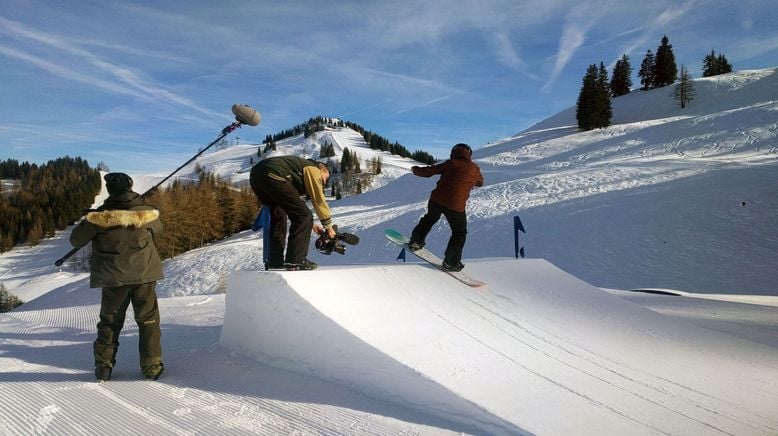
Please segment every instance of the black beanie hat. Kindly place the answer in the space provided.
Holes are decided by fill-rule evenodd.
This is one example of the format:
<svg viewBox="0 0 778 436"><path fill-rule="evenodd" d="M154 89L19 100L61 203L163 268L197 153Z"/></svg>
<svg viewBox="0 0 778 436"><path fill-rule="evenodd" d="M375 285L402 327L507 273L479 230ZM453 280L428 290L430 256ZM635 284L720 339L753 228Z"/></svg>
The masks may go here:
<svg viewBox="0 0 778 436"><path fill-rule="evenodd" d="M106 183L106 188L109 194L120 194L128 191L133 187L133 182L131 178L127 174L121 173L109 173L104 175L104 179Z"/></svg>
<svg viewBox="0 0 778 436"><path fill-rule="evenodd" d="M451 158L454 158L456 153L460 149L466 153L467 158L470 158L472 155L472 151L471 147L467 144L463 143L459 143L455 145L454 145L451 150Z"/></svg>

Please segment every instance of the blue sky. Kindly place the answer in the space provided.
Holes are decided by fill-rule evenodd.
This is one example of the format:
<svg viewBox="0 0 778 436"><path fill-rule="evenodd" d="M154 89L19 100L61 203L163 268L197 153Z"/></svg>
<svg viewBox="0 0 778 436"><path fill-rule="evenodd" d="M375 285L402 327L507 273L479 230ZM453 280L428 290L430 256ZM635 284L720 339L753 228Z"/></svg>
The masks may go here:
<svg viewBox="0 0 778 436"><path fill-rule="evenodd" d="M356 123L412 150L421 149L443 158L453 143L466 142L475 147L515 134L574 104L587 66L602 61L610 68L624 53L631 57L634 84L639 83L636 73L647 49L655 51L663 35L668 35L678 62L699 78L703 57L712 49L724 54L736 70L778 67L778 9L772 0L712 1L555 0L393 1L119 1L1 0L0 17L0 157L40 163L65 155L86 157L93 166L103 160L111 170L137 173L170 172L211 141L233 120L230 108L234 103L250 104L263 115L261 126L244 127L228 136L232 141L255 142L318 115L339 117Z"/></svg>

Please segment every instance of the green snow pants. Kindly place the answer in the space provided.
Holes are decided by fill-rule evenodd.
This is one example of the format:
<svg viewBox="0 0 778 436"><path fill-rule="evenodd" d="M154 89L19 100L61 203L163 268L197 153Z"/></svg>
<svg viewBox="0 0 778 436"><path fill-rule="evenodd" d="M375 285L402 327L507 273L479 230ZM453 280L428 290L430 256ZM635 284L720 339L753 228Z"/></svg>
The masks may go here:
<svg viewBox="0 0 778 436"><path fill-rule="evenodd" d="M104 365L113 367L119 344L118 339L124 324L126 312L130 303L132 303L135 318L139 331L139 341L140 363L141 367L162 363L160 318L158 304L155 290L156 282L103 288L100 313L100 320L97 325L97 338L94 344L94 351L95 365Z"/></svg>

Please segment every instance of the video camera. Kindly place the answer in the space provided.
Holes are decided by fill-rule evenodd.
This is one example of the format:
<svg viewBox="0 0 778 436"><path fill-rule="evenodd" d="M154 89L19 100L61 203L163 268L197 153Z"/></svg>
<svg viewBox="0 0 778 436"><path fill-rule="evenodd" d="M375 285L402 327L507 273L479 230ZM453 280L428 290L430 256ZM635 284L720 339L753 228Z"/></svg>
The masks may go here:
<svg viewBox="0 0 778 436"><path fill-rule="evenodd" d="M350 233L342 233L337 231L337 227L335 226L336 235L335 238L328 238L326 231L324 232L316 239L315 244L317 250L322 254L329 255L333 252L336 252L342 255L346 253L346 246L344 242L350 245L355 245L359 243L359 237Z"/></svg>

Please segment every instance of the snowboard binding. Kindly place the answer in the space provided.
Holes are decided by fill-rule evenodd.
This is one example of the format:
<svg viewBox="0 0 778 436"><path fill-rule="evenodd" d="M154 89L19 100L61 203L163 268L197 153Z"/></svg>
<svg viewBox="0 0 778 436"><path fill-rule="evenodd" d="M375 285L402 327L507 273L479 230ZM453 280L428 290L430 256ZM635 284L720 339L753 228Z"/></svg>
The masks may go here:
<svg viewBox="0 0 778 436"><path fill-rule="evenodd" d="M335 252L344 255L346 251L346 246L344 243L351 245L355 245L359 243L359 237L350 233L342 233L337 231L337 226L333 226L336 232L335 238L329 238L326 232L322 233L316 240L315 245L317 250L322 254L329 255Z"/></svg>

